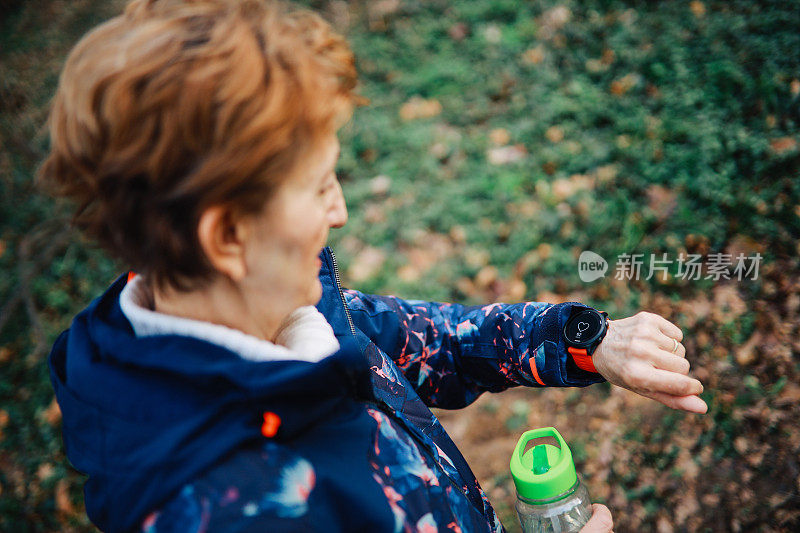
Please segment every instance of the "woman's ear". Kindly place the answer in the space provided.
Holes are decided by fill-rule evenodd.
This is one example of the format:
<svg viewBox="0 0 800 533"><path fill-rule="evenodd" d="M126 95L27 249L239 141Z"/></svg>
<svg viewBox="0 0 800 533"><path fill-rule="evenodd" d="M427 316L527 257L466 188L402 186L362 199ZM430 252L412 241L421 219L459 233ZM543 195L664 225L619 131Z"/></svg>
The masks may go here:
<svg viewBox="0 0 800 533"><path fill-rule="evenodd" d="M199 242L206 256L217 271L235 282L241 281L247 273L245 257L245 247L248 231L246 221L241 217L235 216L234 212L229 206L217 205L205 209L201 214L197 229Z"/></svg>

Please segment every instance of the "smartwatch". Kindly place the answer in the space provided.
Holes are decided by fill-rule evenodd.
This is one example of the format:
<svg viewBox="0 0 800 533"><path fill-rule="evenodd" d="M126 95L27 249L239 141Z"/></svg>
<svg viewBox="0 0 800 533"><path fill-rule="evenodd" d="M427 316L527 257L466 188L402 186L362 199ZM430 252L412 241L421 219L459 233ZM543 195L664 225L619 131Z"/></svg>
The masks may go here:
<svg viewBox="0 0 800 533"><path fill-rule="evenodd" d="M592 361L592 355L604 338L608 329L608 314L591 308L573 309L563 329L563 335L567 346L567 350L572 356L574 361L579 368L591 372L598 373Z"/></svg>

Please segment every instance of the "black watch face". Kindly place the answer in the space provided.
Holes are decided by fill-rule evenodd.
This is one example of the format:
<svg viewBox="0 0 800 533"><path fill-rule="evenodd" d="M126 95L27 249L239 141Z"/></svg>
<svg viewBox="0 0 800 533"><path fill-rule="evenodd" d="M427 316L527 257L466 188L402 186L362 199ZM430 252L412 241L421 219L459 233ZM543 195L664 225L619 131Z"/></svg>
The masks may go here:
<svg viewBox="0 0 800 533"><path fill-rule="evenodd" d="M591 309L586 309L573 317L568 321L564 329L564 335L567 341L572 345L578 347L586 347L592 344L599 337L603 330L605 320L603 315L596 311Z"/></svg>

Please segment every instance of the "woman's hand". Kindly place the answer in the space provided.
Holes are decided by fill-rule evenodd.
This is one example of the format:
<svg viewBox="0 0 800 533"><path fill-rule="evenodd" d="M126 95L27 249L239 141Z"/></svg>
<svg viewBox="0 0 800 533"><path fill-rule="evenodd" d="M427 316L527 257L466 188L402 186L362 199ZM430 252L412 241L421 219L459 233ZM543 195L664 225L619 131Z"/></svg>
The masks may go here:
<svg viewBox="0 0 800 533"><path fill-rule="evenodd" d="M690 364L686 358L685 348L681 343L684 334L677 326L660 316L652 313L641 312L631 317L610 322L607 334L593 355L592 360L598 372L609 382L660 402L669 407L704 414L707 410L707 404L698 396L703 390L702 384L696 379L689 377Z"/></svg>
<svg viewBox="0 0 800 533"><path fill-rule="evenodd" d="M592 507L593 514L589 521L584 526L580 531L580 533L611 533L613 526L613 520L609 509L605 505L594 503Z"/></svg>

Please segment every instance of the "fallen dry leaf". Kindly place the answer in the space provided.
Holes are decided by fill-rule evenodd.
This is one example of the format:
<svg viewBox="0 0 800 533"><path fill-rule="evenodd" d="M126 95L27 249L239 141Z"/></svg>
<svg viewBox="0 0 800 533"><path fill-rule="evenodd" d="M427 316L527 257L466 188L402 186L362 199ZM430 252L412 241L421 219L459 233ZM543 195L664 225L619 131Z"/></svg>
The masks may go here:
<svg viewBox="0 0 800 533"><path fill-rule="evenodd" d="M608 65L604 65L601 60L594 58L586 60L585 65L586 70L592 73L596 73L604 71L608 69Z"/></svg>
<svg viewBox="0 0 800 533"><path fill-rule="evenodd" d="M739 365L743 366L747 366L751 364L755 361L757 356L755 348L761 344L763 340L760 332L757 331L750 337L751 338L738 348L735 355Z"/></svg>
<svg viewBox="0 0 800 533"><path fill-rule="evenodd" d="M497 280L499 274L497 268L491 265L489 265L482 268L477 274L474 281L476 286L480 289L484 289Z"/></svg>
<svg viewBox="0 0 800 533"><path fill-rule="evenodd" d="M465 276L460 278L456 281L456 286L459 291L463 294L468 297L475 297L478 292L474 284L470 278Z"/></svg>
<svg viewBox="0 0 800 533"><path fill-rule="evenodd" d="M554 197L558 201L562 201L573 196L581 191L590 190L594 189L594 180L589 176L581 174L576 174L568 178L563 178L553 181L551 187L551 191Z"/></svg>
<svg viewBox="0 0 800 533"><path fill-rule="evenodd" d="M695 1L690 2L690 10L694 16L699 18L704 16L706 12L706 8L703 2L697 0L693 0Z"/></svg>
<svg viewBox="0 0 800 533"><path fill-rule="evenodd" d="M398 269L398 276L405 281L409 282L418 280L420 277L436 264L444 260L452 254L453 249L453 245L450 237L442 234L426 231L419 231L415 236L413 240L414 247L410 249L405 253L409 262Z"/></svg>
<svg viewBox="0 0 800 533"><path fill-rule="evenodd" d="M469 27L464 23L457 23L448 28L448 34L450 38L456 41L461 41L466 38L469 34Z"/></svg>
<svg viewBox="0 0 800 533"><path fill-rule="evenodd" d="M563 303L570 301L566 295L562 295L558 294L548 291L542 291L536 294L535 301L539 302L543 302L556 304Z"/></svg>
<svg viewBox="0 0 800 533"><path fill-rule="evenodd" d="M542 243L536 248L536 252L540 255L538 256L543 260L549 258L552 252L552 246L548 243Z"/></svg>
<svg viewBox="0 0 800 533"><path fill-rule="evenodd" d="M524 159L527 155L527 151L523 145L517 144L518 145L505 146L490 148L487 152L487 158L490 163L494 165L501 165L516 162Z"/></svg>
<svg viewBox="0 0 800 533"><path fill-rule="evenodd" d="M661 127L662 123L661 119L655 116L647 115L645 118L645 123L647 131L647 137L653 139L658 137L658 131Z"/></svg>
<svg viewBox="0 0 800 533"><path fill-rule="evenodd" d="M506 211L510 217L514 217L531 218L543 209L541 205L537 200L526 200L518 202L511 202L506 205Z"/></svg>
<svg viewBox="0 0 800 533"><path fill-rule="evenodd" d="M386 29L386 18L398 11L401 5L400 0L379 0L367 3L367 13L369 21L369 28L374 31Z"/></svg>
<svg viewBox="0 0 800 533"><path fill-rule="evenodd" d="M609 165L605 165L597 168L594 172L597 178L600 183L607 183L615 179L618 174L618 170L616 165L611 164Z"/></svg>
<svg viewBox="0 0 800 533"><path fill-rule="evenodd" d="M364 281L375 275L382 266L387 256L383 250L368 245L355 256L348 270L348 275L350 279L356 282Z"/></svg>
<svg viewBox="0 0 800 533"><path fill-rule="evenodd" d="M450 237L444 234L430 231L418 231L414 236L413 242L416 247L428 250L432 253L437 261L441 261L450 256L453 251L453 245Z"/></svg>
<svg viewBox="0 0 800 533"><path fill-rule="evenodd" d="M674 533L674 528L670 522L666 517L663 516L658 518L657 525L657 533Z"/></svg>
<svg viewBox="0 0 800 533"><path fill-rule="evenodd" d="M413 282L417 281L421 278L422 272L417 268L414 265L409 264L403 265L398 268L397 273L398 278L406 282Z"/></svg>
<svg viewBox="0 0 800 533"><path fill-rule="evenodd" d="M481 267L487 265L491 256L488 251L482 248L472 247L467 247L464 251L464 258L467 265L473 268Z"/></svg>
<svg viewBox="0 0 800 533"><path fill-rule="evenodd" d="M489 24L483 31L484 38L487 42L492 44L496 44L500 42L502 38L502 32L499 26L495 24Z"/></svg>
<svg viewBox="0 0 800 533"><path fill-rule="evenodd" d="M369 202L371 203L367 203L363 210L364 220L370 224L374 224L381 223L386 221L386 210L384 206L380 204Z"/></svg>
<svg viewBox="0 0 800 533"><path fill-rule="evenodd" d="M710 250L710 245L709 240L705 235L689 234L685 237L684 241L688 252L698 254L704 256L708 254Z"/></svg>
<svg viewBox="0 0 800 533"><path fill-rule="evenodd" d="M352 235L345 235L340 242L338 248L347 255L351 256L354 255L364 247L364 243L356 237Z"/></svg>
<svg viewBox="0 0 800 533"><path fill-rule="evenodd" d="M401 2L400 0L378 0L367 3L367 9L370 15L376 17L384 16L395 13L400 8Z"/></svg>
<svg viewBox="0 0 800 533"><path fill-rule="evenodd" d="M779 400L784 403L788 405L797 405L800 401L800 385L794 383L788 382L783 387L778 395Z"/></svg>
<svg viewBox="0 0 800 533"><path fill-rule="evenodd" d="M438 100L432 99L425 99L418 96L414 96L402 105L399 111L399 115L403 121L409 121L417 119L433 117L439 115L442 111L442 105Z"/></svg>
<svg viewBox="0 0 800 533"><path fill-rule="evenodd" d="M748 439L742 436L740 436L735 438L733 444L738 453L744 455L749 449L749 444Z"/></svg>
<svg viewBox="0 0 800 533"><path fill-rule="evenodd" d="M648 206L655 214L658 221L662 222L668 218L675 210L677 206L677 194L673 191L661 185L651 185L646 192L648 200Z"/></svg>
<svg viewBox="0 0 800 533"><path fill-rule="evenodd" d="M431 145L429 149L429 153L439 160L445 159L448 154L450 150L446 144L441 142L436 142Z"/></svg>
<svg viewBox="0 0 800 533"><path fill-rule="evenodd" d="M544 60L545 54L544 50L542 46L538 46L528 50L522 54L522 61L527 64L535 65L539 64Z"/></svg>
<svg viewBox="0 0 800 533"><path fill-rule="evenodd" d="M693 327L699 322L701 322L709 316L712 310L712 304L709 300L706 294L701 293L696 298L689 300L684 300L680 302L679 307L680 312L685 315L687 327ZM698 342L701 346L707 344ZM701 332L704 336L706 332Z"/></svg>
<svg viewBox="0 0 800 533"><path fill-rule="evenodd" d="M681 448L676 461L676 466L682 473L682 478L688 480L695 480L700 475L701 471L696 459L688 448ZM696 437L689 444L690 446L694 444Z"/></svg>
<svg viewBox="0 0 800 533"><path fill-rule="evenodd" d="M390 188L392 181L390 177L385 175L378 175L370 180L370 192L374 195L379 196L386 195Z"/></svg>
<svg viewBox="0 0 800 533"><path fill-rule="evenodd" d="M462 244L466 242L467 233L464 227L459 225L454 225L456 226L451 227L449 234L450 238L457 244Z"/></svg>
<svg viewBox="0 0 800 533"><path fill-rule="evenodd" d="M527 289L527 286L521 279L515 278L501 281L498 293L497 301L513 303L524 301Z"/></svg>
<svg viewBox="0 0 800 533"><path fill-rule="evenodd" d="M734 265L736 262L736 258L741 254L748 257L758 253L764 254L766 250L765 243L757 241L750 237L742 235L738 235L733 237L725 249L725 253L730 254Z"/></svg>
<svg viewBox="0 0 800 533"><path fill-rule="evenodd" d="M47 408L43 411L42 415L45 421L51 426L56 426L61 420L61 413L60 408L54 396L52 400Z"/></svg>
<svg viewBox="0 0 800 533"><path fill-rule="evenodd" d="M48 479L54 475L55 469L51 463L42 463L37 470L37 476L40 481L44 481Z"/></svg>
<svg viewBox="0 0 800 533"><path fill-rule="evenodd" d="M572 13L569 8L562 6L557 6L544 12L539 19L539 37L543 39L550 39L554 37L557 31L563 27L571 18Z"/></svg>
<svg viewBox="0 0 800 533"><path fill-rule="evenodd" d="M7 425L9 420L9 416L6 410L0 410L0 443L5 439L4 430L5 426Z"/></svg>
<svg viewBox="0 0 800 533"><path fill-rule="evenodd" d="M497 128L490 131L489 138L492 143L497 146L503 146L507 144L510 140L510 133L506 129L502 128Z"/></svg>
<svg viewBox="0 0 800 533"><path fill-rule="evenodd" d="M693 489L689 489L679 500L673 512L674 512L675 519L678 524L683 524L689 516L693 515L700 511L700 507Z"/></svg>
<svg viewBox="0 0 800 533"><path fill-rule="evenodd" d="M714 310L715 317L721 323L727 323L734 320L747 311L747 304L742 298L735 284L718 284L713 288Z"/></svg>
<svg viewBox="0 0 800 533"><path fill-rule="evenodd" d="M790 137L783 137L781 138L777 138L770 141L770 145L773 151L777 154L781 154L785 152L795 150L797 147L797 142L794 138Z"/></svg>
<svg viewBox="0 0 800 533"><path fill-rule="evenodd" d="M641 82L641 76L637 73L631 73L615 80L611 83L610 92L616 96L622 96Z"/></svg>
<svg viewBox="0 0 800 533"><path fill-rule="evenodd" d="M546 138L553 143L557 143L561 142L564 138L564 130L559 126L556 125L549 127L545 133Z"/></svg>
<svg viewBox="0 0 800 533"><path fill-rule="evenodd" d="M67 479L62 479L57 482L55 493L55 499L56 507L58 511L67 515L71 515L75 514L75 509L71 501L69 494L69 485Z"/></svg>

